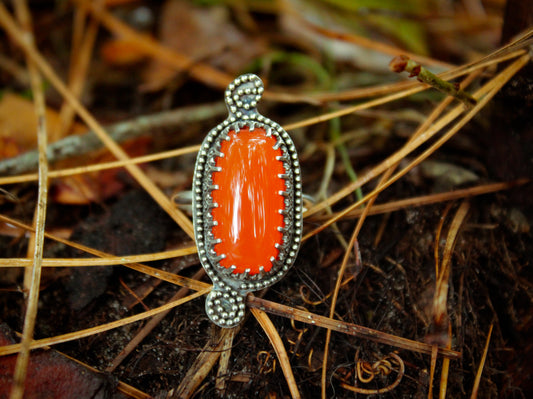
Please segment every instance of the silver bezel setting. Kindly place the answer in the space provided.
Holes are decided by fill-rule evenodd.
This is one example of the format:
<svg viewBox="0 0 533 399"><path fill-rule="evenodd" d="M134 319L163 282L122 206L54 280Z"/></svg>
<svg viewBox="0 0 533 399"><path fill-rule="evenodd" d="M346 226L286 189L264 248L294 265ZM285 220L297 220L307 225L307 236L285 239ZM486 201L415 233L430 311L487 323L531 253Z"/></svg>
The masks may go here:
<svg viewBox="0 0 533 399"><path fill-rule="evenodd" d="M278 124L258 113L256 109L257 104L264 90L262 80L254 74L246 74L235 79L228 87L225 93L225 99L229 114L227 118L208 133L202 144L197 157L193 179L193 224L200 262L213 282L213 288L206 300L206 313L213 322L222 327L232 327L238 325L244 317L244 300L247 293L267 287L277 282L284 276L295 261L301 243L303 212L301 174L299 162L295 146L287 132ZM212 191L219 188L212 183L213 173L222 170L215 165L216 158L225 156L220 152L222 140L230 140L229 134L232 130L236 134L246 126L251 132L257 128L263 128L267 136L272 136L277 140L273 148L281 150L282 155L278 158L283 164L284 173L278 176L285 180L285 191L278 193L284 197L285 209L279 210L283 216L284 226L279 228L282 233L282 243L275 246L278 250L278 257L271 259L272 269L251 275L247 269L244 273L233 274L233 268L226 268L219 263L225 254L217 255L213 247L218 241L213 237L212 229L215 224L211 211L218 205L213 202Z"/></svg>

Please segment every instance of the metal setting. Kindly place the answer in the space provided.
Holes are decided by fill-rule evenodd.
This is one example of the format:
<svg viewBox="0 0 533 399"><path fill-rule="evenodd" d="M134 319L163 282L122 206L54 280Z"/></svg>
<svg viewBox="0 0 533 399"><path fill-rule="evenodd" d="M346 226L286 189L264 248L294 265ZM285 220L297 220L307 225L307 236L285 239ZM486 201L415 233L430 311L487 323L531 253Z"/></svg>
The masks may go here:
<svg viewBox="0 0 533 399"><path fill-rule="evenodd" d="M279 281L293 264L299 249L302 235L302 191L300 167L295 147L290 137L281 126L258 113L256 109L257 104L264 90L261 79L253 74L246 74L235 79L228 87L225 93L225 100L229 113L228 118L210 131L204 140L197 157L193 181L193 223L200 261L213 283L213 288L206 298L206 314L217 325L228 328L238 325L243 319L245 312L245 297L247 293L267 287ZM274 150L280 148L282 155L275 159L282 162L284 173L277 176L285 181L285 189L277 194L283 196L284 209L280 209L279 213L283 215L283 226L278 226L278 231L282 233L282 243L275 245L279 255L270 259L272 266L268 272L261 266L259 273L253 274L248 267L241 273L235 273L236 266L226 268L219 263L226 255L216 253L214 247L221 240L215 238L211 229L218 223L213 219L212 210L218 206L213 200L212 191L220 188L213 183L213 173L222 171L222 168L216 166L216 159L225 155L221 152L222 140L231 140L230 135L232 131L236 134L245 127L252 131L258 128L264 129L267 137L273 136L276 140Z"/></svg>

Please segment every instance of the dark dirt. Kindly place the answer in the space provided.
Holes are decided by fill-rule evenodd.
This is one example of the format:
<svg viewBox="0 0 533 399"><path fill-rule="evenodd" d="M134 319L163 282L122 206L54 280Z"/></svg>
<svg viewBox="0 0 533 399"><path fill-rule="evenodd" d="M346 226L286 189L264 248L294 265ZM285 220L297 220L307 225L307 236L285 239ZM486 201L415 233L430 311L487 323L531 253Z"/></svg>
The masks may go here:
<svg viewBox="0 0 533 399"><path fill-rule="evenodd" d="M453 253L448 308L453 337L452 348L462 353L461 361L451 361L447 397L469 397L491 323L495 324L477 398L527 398L533 396L533 326L532 309L533 293L531 261L533 255L531 194L532 183L509 191L472 198L467 218L461 229ZM354 279L341 289L336 309L336 318L421 342L431 333L431 310L435 280L434 251L436 232L447 203L396 211L390 215L369 217L359 237L362 265L352 259L345 276ZM117 255L158 252L190 241L145 193L126 177L123 191L97 204L79 206L51 204L47 222L50 228L64 226L72 229L71 240ZM481 183L533 177L531 159L532 147L531 91L521 91L525 77L510 83L488 109L431 158L474 169ZM141 304L129 307L134 301L128 291L153 282L151 278L121 266L46 271L40 299L35 338L47 337L101 324L144 310ZM204 312L204 297L174 309L105 381L119 379L155 397L164 397L179 384L206 343L217 331ZM352 220L338 222L338 232L331 228L305 242L291 272L264 294L266 299L324 315L329 313L330 298L322 300L334 287L343 253L339 235L348 240L356 223ZM278 361L268 338L251 315L234 341L224 397L237 398L291 396ZM302 398L320 398L320 377L326 330L271 316L288 352ZM121 116L152 112L165 102L156 94L140 94L136 78L143 63L115 71L120 78L115 85L101 78L106 66L96 59L93 87L98 87L88 104L93 112L113 122L115 107ZM342 381L354 384L355 356L373 363L396 349L333 332L328 365L328 397L351 398L357 396L339 386ZM122 328L61 345L55 348L103 372L144 324L136 323ZM361 146L347 147L354 167L363 172L404 144L405 135L416 129L416 123L382 121L388 135L375 137ZM310 142L321 146L327 139L328 127L323 124L293 134L301 156L305 192L316 193L325 166L324 152L310 150ZM429 384L430 356L399 350L407 371L399 387L379 398L426 398ZM22 329L24 302L20 290L22 274L1 269L0 319L16 332ZM378 203L434 192L441 182L416 170L392 186L378 199ZM23 201L0 204L1 214L31 222L36 199L36 185L23 184L9 188ZM173 107L188 101L220 101L222 94L196 82L188 83L162 95ZM327 111L306 105L274 105L266 102L262 113L282 123ZM195 255L180 261L155 262L150 265L191 277L200 267ZM25 257L27 238L0 236L0 252L3 257ZM142 302L150 308L162 305L180 288L163 282ZM46 241L46 257L81 257L86 255ZM216 397L215 369L210 372L194 397ZM193 131L186 144L198 144L213 125L198 123L184 130ZM332 193L349 182L342 164L338 158L330 189ZM350 117L343 120L343 129L375 128L369 118ZM172 132L162 132L153 143L154 152L175 139ZM413 107L425 112L435 104L425 98L420 103L397 103L393 107ZM397 377L394 371L387 377L377 377L366 387L383 388ZM192 176L193 158L179 163L180 173ZM174 172L177 162L160 162L156 167L166 172ZM272 72L271 82L284 82L283 67ZM445 222L447 227L460 201L453 204ZM54 40L68 42L67 33L60 30ZM8 76L0 73L0 85L10 87ZM37 9L49 19L53 11L46 7ZM386 228L378 243L374 242L383 223ZM344 200L335 210L356 200L353 196ZM309 231L318 224L307 219L305 226ZM56 55L55 64L66 64L66 59ZM41 46L53 50L52 42L44 41ZM440 376L441 363L439 359L435 376ZM51 27L45 18L39 28ZM1 52L11 51L2 43ZM439 244L442 253L444 234Z"/></svg>

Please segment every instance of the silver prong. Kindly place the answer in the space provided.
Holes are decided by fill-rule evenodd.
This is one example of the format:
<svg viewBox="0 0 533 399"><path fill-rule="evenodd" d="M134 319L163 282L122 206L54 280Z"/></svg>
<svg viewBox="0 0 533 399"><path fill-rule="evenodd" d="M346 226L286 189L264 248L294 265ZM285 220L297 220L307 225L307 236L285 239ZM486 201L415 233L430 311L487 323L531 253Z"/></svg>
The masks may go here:
<svg viewBox="0 0 533 399"><path fill-rule="evenodd" d="M272 264L272 268L270 272L271 274L272 272L273 271L279 269L280 265L281 267L281 262L275 258L273 257L271 257L270 260Z"/></svg>
<svg viewBox="0 0 533 399"><path fill-rule="evenodd" d="M217 256L214 259L215 262L218 263L222 260L226 258L226 254L221 254Z"/></svg>
<svg viewBox="0 0 533 399"><path fill-rule="evenodd" d="M262 279L265 273L263 264L259 268L259 272L249 277L253 280L257 280Z"/></svg>
<svg viewBox="0 0 533 399"><path fill-rule="evenodd" d="M239 274L238 274L237 278L240 280L244 280L244 279L249 277L249 275L250 269L248 268L246 269L245 270L245 271Z"/></svg>
<svg viewBox="0 0 533 399"><path fill-rule="evenodd" d="M232 269L231 267L229 268L227 268L219 264L220 270L224 275L229 275L234 272L233 271L235 267Z"/></svg>

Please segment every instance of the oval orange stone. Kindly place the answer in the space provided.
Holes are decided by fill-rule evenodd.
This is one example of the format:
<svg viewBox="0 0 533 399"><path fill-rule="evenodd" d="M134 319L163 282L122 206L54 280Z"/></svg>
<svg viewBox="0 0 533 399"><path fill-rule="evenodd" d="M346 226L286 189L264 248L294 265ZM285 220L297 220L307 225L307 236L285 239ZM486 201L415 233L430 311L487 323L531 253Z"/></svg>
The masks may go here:
<svg viewBox="0 0 533 399"><path fill-rule="evenodd" d="M287 190L285 180L277 175L285 173L282 161L275 158L282 155L281 149L274 149L276 138L266 135L265 129L259 128L251 131L245 126L236 134L233 130L228 133L229 141L222 139L220 151L225 155L215 159L216 166L221 167L221 171L212 173L212 182L219 188L212 191L213 202L219 205L212 210L212 218L218 224L211 229L214 237L223 241L213 246L217 255L226 255L219 263L226 268L236 266L233 274L239 274L250 268L250 276L259 273L261 265L268 272L272 267L271 257L277 258L279 252L275 244L282 244L282 232L278 231L278 227L284 227L283 215L278 211L285 208L284 197L278 192Z"/></svg>

